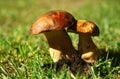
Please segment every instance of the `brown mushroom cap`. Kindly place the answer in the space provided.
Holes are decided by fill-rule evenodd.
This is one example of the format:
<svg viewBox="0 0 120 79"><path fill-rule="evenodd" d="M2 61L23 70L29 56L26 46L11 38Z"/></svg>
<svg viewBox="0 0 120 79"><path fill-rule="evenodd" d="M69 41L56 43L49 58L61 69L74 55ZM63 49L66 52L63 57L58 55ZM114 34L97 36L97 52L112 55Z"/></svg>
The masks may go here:
<svg viewBox="0 0 120 79"><path fill-rule="evenodd" d="M86 20L77 20L74 24L73 26L69 27L68 27L67 31L71 32L80 33L86 33L91 35L92 36L99 36L99 30L97 26L97 25L90 21Z"/></svg>
<svg viewBox="0 0 120 79"><path fill-rule="evenodd" d="M30 34L38 34L44 32L50 31L53 30L57 30L64 29L66 27L72 26L75 21L75 18L69 13L65 11L59 10L53 10L55 11L51 11L44 14L37 19L32 25L30 30Z"/></svg>

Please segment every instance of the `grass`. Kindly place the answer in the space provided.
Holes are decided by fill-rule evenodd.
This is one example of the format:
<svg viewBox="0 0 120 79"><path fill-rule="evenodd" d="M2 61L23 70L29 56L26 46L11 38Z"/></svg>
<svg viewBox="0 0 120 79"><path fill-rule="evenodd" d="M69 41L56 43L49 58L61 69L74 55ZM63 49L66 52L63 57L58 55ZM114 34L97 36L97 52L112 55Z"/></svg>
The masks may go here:
<svg viewBox="0 0 120 79"><path fill-rule="evenodd" d="M101 51L101 53L107 53L105 54L100 56L100 57L96 64L90 68L91 74L92 74L91 79L119 79L120 77L120 31L119 33L120 25L119 27L120 23L119 21L120 15L119 16L120 11L119 4L120 6L120 1L118 0L115 1L111 0L68 0L70 1L60 0L61 1L52 0L49 3L49 0L28 0L30 1L24 0L0 0L0 79L71 79L71 78L69 74L68 68L63 67L62 69L59 73L55 73L55 68L52 67L52 64L49 68L45 69L42 68L43 64L48 63L52 63L52 61L49 55L48 50L48 46L47 41L43 34L39 35L31 36L27 35L31 25L37 17L46 12L50 10L59 9L65 10L68 11L74 15L76 19L85 19L90 20L94 22L99 26L100 32L100 36L98 37L94 37L93 39L95 43ZM70 33L69 34L75 47L77 47L78 40L77 35ZM88 75L86 73L86 76L80 76L76 75L77 79L89 79ZM96 66L98 68L97 73L95 70Z"/></svg>

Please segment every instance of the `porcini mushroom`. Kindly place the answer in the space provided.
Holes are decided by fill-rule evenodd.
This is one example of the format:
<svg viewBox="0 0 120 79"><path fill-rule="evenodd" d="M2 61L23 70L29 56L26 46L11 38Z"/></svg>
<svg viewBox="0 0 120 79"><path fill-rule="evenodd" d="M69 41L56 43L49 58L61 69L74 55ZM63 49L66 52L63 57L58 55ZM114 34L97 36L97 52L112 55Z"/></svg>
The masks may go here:
<svg viewBox="0 0 120 79"><path fill-rule="evenodd" d="M91 37L92 36L99 36L99 30L97 26L97 25L90 21L84 20L79 20L75 22L73 26L67 28L69 29L66 30L70 31L75 32L79 34L79 40L78 49L81 54L81 57L85 62L90 63L94 63L96 60L97 56L99 53L99 51L97 47L94 43Z"/></svg>
<svg viewBox="0 0 120 79"><path fill-rule="evenodd" d="M64 58L68 60L71 60L69 59L73 57L72 56L76 51L72 44L71 40L67 33L64 29L66 27L72 26L75 20L73 16L69 13L65 11L59 10L55 10L44 14L37 19L33 24L30 30L30 34L35 34L44 33L48 41L50 49L49 47L49 49L50 55L54 62L58 62L60 59Z"/></svg>

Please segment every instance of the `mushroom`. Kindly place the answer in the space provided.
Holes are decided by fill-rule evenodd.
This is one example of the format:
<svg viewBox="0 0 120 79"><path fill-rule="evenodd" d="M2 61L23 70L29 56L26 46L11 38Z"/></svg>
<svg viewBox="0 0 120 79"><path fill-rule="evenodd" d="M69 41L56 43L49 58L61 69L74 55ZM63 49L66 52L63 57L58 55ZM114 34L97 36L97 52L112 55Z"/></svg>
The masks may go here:
<svg viewBox="0 0 120 79"><path fill-rule="evenodd" d="M97 47L92 40L91 36L99 36L99 30L97 26L93 22L85 20L79 20L75 22L73 26L69 27L68 27L67 31L72 32L78 33L79 35L79 39L78 50L81 54L81 57L85 62L90 63L94 63L95 62L97 57L99 53L99 51Z"/></svg>
<svg viewBox="0 0 120 79"><path fill-rule="evenodd" d="M36 34L44 33L48 41L50 49L49 47L49 51L50 55L54 62L58 62L60 60L65 59L70 60L71 57L72 59L73 54L77 52L76 51L72 44L71 40L64 28L67 27L68 27L72 26L75 20L75 18L69 13L65 11L59 10L53 10L55 11L51 11L42 15L35 21L31 27L30 32L31 35Z"/></svg>

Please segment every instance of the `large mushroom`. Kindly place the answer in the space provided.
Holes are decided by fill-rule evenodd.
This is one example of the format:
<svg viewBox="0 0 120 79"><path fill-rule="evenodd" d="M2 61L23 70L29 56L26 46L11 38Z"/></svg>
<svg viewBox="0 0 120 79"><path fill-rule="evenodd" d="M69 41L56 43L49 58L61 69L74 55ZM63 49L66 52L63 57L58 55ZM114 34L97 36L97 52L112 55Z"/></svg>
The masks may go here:
<svg viewBox="0 0 120 79"><path fill-rule="evenodd" d="M75 48L73 46L70 38L67 33L64 29L65 27L69 27L72 26L75 20L75 18L69 13L65 11L59 10L53 10L55 11L51 11L42 15L33 23L31 28L30 30L30 34L37 34L44 33L48 41L50 49L49 47L49 51L50 55L54 62L58 62L59 60L64 59L70 60L72 58L73 54L77 53L76 52Z"/></svg>
<svg viewBox="0 0 120 79"><path fill-rule="evenodd" d="M75 22L73 26L69 27L68 27L67 31L74 32L79 34L79 40L78 49L81 54L81 57L85 62L90 63L94 63L95 62L97 57L99 53L99 51L97 47L92 40L91 36L99 36L99 30L97 26L97 25L90 21L84 20L79 20Z"/></svg>

